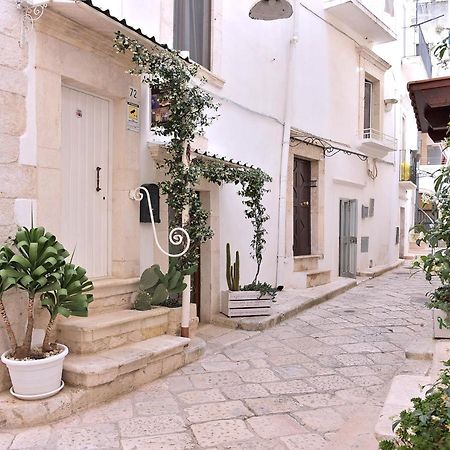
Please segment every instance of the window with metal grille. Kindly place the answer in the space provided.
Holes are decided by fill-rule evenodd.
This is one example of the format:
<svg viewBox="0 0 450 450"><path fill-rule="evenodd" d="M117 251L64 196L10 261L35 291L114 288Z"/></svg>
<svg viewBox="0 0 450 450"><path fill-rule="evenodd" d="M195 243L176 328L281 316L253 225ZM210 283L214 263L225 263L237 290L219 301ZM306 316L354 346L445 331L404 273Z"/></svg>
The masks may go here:
<svg viewBox="0 0 450 450"><path fill-rule="evenodd" d="M174 48L181 51L188 51L190 59L210 70L211 62L211 0L174 0Z"/></svg>

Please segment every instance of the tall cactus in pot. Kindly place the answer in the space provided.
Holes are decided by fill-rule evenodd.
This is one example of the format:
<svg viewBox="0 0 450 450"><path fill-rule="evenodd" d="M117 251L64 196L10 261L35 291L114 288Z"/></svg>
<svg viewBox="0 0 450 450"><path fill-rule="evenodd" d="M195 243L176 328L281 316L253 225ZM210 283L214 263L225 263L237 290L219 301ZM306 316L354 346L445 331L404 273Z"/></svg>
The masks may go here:
<svg viewBox="0 0 450 450"><path fill-rule="evenodd" d="M239 253L240 252L236 251L236 258L233 264L231 262L231 252L230 245L228 242L226 245L226 275L228 287L230 291L239 291L240 289L239 283L240 273L240 266Z"/></svg>

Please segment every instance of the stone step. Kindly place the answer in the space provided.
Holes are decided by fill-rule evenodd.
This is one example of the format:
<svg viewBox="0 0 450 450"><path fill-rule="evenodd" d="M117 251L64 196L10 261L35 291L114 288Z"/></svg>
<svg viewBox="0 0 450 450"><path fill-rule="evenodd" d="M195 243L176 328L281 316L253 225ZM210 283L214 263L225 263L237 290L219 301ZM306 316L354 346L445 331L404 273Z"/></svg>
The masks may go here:
<svg viewBox="0 0 450 450"><path fill-rule="evenodd" d="M118 347L124 344L142 341L149 338L166 334L168 330L169 320L169 308L160 307L147 311L127 310L115 311L99 315L95 315L84 318L78 317L62 318L57 325L58 341L68 346L71 352L83 354L97 352Z"/></svg>
<svg viewBox="0 0 450 450"><path fill-rule="evenodd" d="M312 270L306 272L306 287L309 288L315 287L327 284L331 282L331 270L320 270L312 271Z"/></svg>
<svg viewBox="0 0 450 450"><path fill-rule="evenodd" d="M142 367L134 370L128 363L129 372L125 373L126 369L117 367L117 377L112 381L92 387L74 386L67 384L59 394L49 398L27 402L15 398L7 391L0 393L0 429L36 426L50 423L54 421L63 419L86 408L99 406L102 402L109 401L115 397L132 391L140 386L153 381L160 376L164 375L181 366L192 362L198 359L204 354L206 345L202 339L198 338L191 339L188 345L184 346L187 340L183 338L177 338L173 336L162 336L164 342L159 338L152 338L153 345L148 344L148 349L153 348L153 354L149 358L146 367L136 363L135 367ZM174 353L173 347L177 348L179 345L183 345L181 353ZM64 377L70 373L74 377L74 373L69 366L64 373ZM74 361L73 355L68 355L68 361ZM80 355L74 356L81 359ZM159 360L157 354L159 348ZM85 375L90 371L86 370ZM122 374L118 374L119 370Z"/></svg>
<svg viewBox="0 0 450 450"><path fill-rule="evenodd" d="M295 256L294 259L294 272L301 272L311 270L317 270L319 261L322 257L321 255L307 255L303 256Z"/></svg>
<svg viewBox="0 0 450 450"><path fill-rule="evenodd" d="M139 342L126 344L114 349L101 351L91 355L85 355L69 354L64 361L63 377L64 381L74 386L93 387L115 382L127 374L138 371L147 381L151 381L184 365L185 359L184 348L189 344L190 339L176 336L165 335L155 337Z"/></svg>
<svg viewBox="0 0 450 450"><path fill-rule="evenodd" d="M132 298L138 287L139 278L117 279L119 278L104 278L93 280L94 288L93 292L94 300L89 307L89 313L92 315L119 310L130 309L132 302Z"/></svg>

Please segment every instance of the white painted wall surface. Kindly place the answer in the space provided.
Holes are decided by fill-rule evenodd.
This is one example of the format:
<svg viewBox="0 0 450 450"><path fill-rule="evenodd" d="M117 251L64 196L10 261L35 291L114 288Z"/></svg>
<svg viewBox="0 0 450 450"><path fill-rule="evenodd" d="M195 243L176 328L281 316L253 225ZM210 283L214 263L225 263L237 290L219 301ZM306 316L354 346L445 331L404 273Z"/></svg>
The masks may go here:
<svg viewBox="0 0 450 450"><path fill-rule="evenodd" d="M287 58L294 19L272 22L253 21L247 16L253 0L234 2L215 0L213 30L213 73L225 81L223 88L212 85L207 87L221 104L220 117L207 131L208 147L211 152L255 165L267 171L273 178L270 192L264 200L272 220L267 223L268 237L260 279L274 284L276 271L279 181L287 72ZM296 70L293 97L293 127L348 145L354 151L358 151L360 103L360 57L356 47L366 44L363 37L341 25L325 10L323 2L306 0L294 3L298 9L299 39L294 60ZM358 251L358 271L370 266L391 263L398 257L398 248L395 244L395 229L399 224L398 155L394 152L378 163L378 177L372 181L367 174L367 163L353 156L338 155L325 160L325 250L321 268L332 270L333 277L338 275L339 198L354 198L358 200L359 221L358 230L358 250L361 236L370 236L369 254L362 254ZM233 185L220 188L220 255L221 289L225 289L224 250L227 242L242 253L242 283L251 281L256 266L248 255L252 229L243 217L243 207ZM401 114L406 114L410 129L414 130L412 112L407 102L401 63L403 44L399 33L400 41L378 46L375 51L392 65L384 80L384 98L398 98L401 102L383 115L382 123L385 133L401 138ZM166 0L146 2L136 0L132 2L118 2L113 7L134 26L141 27L149 36L164 37L170 45L171 27L170 9ZM145 144L155 138L148 131L148 122L143 120L141 138L141 181L150 182L155 178L154 165ZM366 4L395 31L400 31L403 20L403 0L396 0L396 19L386 17L375 2L367 0ZM141 225L141 270L151 264L152 240L148 225ZM360 205L368 205L370 198L375 198L375 217L360 219ZM142 117L148 116L144 105L147 93L143 88ZM413 147L412 137L408 146Z"/></svg>

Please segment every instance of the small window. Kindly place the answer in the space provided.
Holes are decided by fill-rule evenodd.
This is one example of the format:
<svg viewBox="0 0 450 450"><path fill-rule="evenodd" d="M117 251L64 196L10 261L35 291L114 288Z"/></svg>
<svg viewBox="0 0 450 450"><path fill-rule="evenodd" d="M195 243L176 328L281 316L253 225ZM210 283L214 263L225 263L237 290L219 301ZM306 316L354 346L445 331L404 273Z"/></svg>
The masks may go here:
<svg viewBox="0 0 450 450"><path fill-rule="evenodd" d="M369 80L365 79L364 100L364 134L368 133L370 138L370 130L372 127L372 116L373 94L373 83Z"/></svg>
<svg viewBox="0 0 450 450"><path fill-rule="evenodd" d="M174 48L181 51L188 51L190 59L210 70L211 62L211 0L174 0Z"/></svg>
<svg viewBox="0 0 450 450"><path fill-rule="evenodd" d="M428 145L427 148L427 165L441 165L442 163L442 152L440 146L436 145Z"/></svg>

